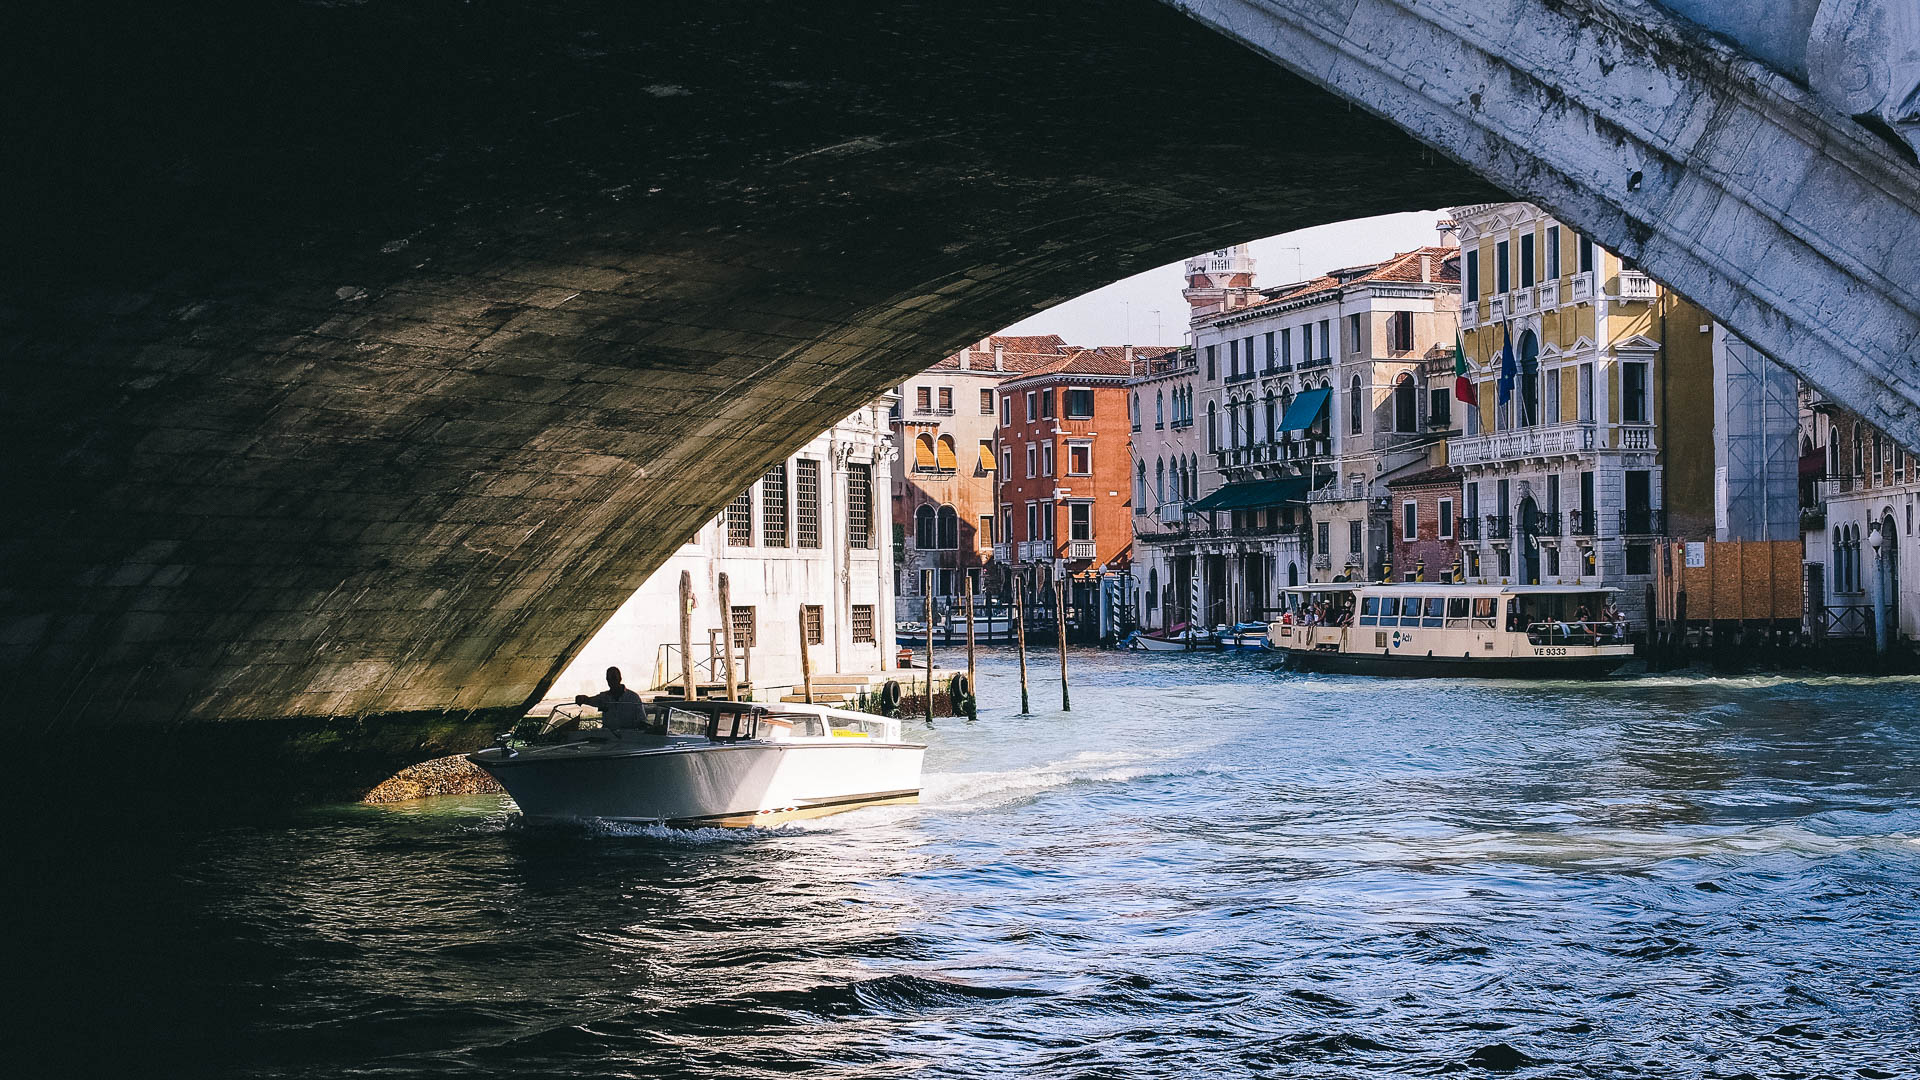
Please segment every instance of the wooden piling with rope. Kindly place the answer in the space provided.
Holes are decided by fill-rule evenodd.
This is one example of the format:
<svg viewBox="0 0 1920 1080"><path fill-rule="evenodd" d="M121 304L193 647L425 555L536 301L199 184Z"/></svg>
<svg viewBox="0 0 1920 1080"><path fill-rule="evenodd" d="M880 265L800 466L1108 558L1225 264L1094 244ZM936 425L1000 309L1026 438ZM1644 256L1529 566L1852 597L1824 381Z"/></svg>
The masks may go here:
<svg viewBox="0 0 1920 1080"><path fill-rule="evenodd" d="M924 610L926 637L924 721L928 726L932 726L933 712L933 673L934 669L933 646L933 624L934 606L933 597L934 571L930 569L924 572Z"/></svg>

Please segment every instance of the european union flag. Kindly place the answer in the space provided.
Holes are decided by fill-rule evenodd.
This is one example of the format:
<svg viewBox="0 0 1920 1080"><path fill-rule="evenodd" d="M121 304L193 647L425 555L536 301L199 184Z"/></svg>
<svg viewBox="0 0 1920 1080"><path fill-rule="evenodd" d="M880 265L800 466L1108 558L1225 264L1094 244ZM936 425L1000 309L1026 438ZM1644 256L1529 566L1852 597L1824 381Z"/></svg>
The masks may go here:
<svg viewBox="0 0 1920 1080"><path fill-rule="evenodd" d="M1502 350L1500 372L1497 382L1497 402L1504 405L1511 399L1517 375L1517 367L1509 328L1503 326L1504 342Z"/></svg>

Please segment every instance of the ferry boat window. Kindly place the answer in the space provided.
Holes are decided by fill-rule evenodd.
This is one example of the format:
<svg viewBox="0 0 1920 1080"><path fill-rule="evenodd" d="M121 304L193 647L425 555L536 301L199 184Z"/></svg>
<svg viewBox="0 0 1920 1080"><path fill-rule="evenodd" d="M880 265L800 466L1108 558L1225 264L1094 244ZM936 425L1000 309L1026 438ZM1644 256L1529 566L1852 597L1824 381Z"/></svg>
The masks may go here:
<svg viewBox="0 0 1920 1080"><path fill-rule="evenodd" d="M1380 598L1371 596L1363 598L1359 626L1374 626L1380 624L1378 619Z"/></svg>
<svg viewBox="0 0 1920 1080"><path fill-rule="evenodd" d="M1446 597L1428 597L1425 602L1425 611L1422 622L1423 627L1443 627L1444 614L1447 603Z"/></svg>
<svg viewBox="0 0 1920 1080"><path fill-rule="evenodd" d="M1497 617L1498 600L1493 597L1477 597L1472 599L1472 618L1476 627L1490 629L1494 627Z"/></svg>
<svg viewBox="0 0 1920 1080"><path fill-rule="evenodd" d="M1446 625L1455 628L1464 628L1469 614L1470 602L1467 597L1452 597L1446 599Z"/></svg>
<svg viewBox="0 0 1920 1080"><path fill-rule="evenodd" d="M1400 611L1400 597L1381 597L1380 602L1380 625L1394 625Z"/></svg>

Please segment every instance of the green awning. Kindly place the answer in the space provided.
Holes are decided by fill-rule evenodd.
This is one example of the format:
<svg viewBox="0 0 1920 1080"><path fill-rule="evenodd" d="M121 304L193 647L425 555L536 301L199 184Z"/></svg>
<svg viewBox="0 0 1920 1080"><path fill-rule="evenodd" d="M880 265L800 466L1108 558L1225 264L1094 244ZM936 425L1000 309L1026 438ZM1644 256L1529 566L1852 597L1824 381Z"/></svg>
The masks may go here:
<svg viewBox="0 0 1920 1080"><path fill-rule="evenodd" d="M1312 425L1326 409L1332 389L1323 387L1304 391L1291 402L1280 425L1283 431L1302 430Z"/></svg>
<svg viewBox="0 0 1920 1080"><path fill-rule="evenodd" d="M1245 482L1226 485L1207 496L1189 505L1186 509L1193 512L1269 507L1303 502L1310 482L1306 477L1296 477Z"/></svg>

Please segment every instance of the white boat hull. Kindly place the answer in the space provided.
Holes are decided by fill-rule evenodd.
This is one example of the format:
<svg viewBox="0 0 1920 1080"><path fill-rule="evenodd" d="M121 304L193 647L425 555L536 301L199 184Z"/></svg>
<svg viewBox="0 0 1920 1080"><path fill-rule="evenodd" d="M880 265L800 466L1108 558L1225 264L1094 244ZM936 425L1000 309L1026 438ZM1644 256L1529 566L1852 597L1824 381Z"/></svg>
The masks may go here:
<svg viewBox="0 0 1920 1080"><path fill-rule="evenodd" d="M919 793L924 746L838 738L828 742L668 743L621 752L584 742L508 757L495 748L468 757L496 779L530 819L603 820L699 825L769 824L792 817L831 812L863 804L914 799Z"/></svg>
<svg viewBox="0 0 1920 1080"><path fill-rule="evenodd" d="M1148 651L1170 652L1185 651L1210 651L1220 648L1217 640L1210 634L1191 637L1167 638L1153 636L1146 633L1139 633L1131 639L1130 648Z"/></svg>

